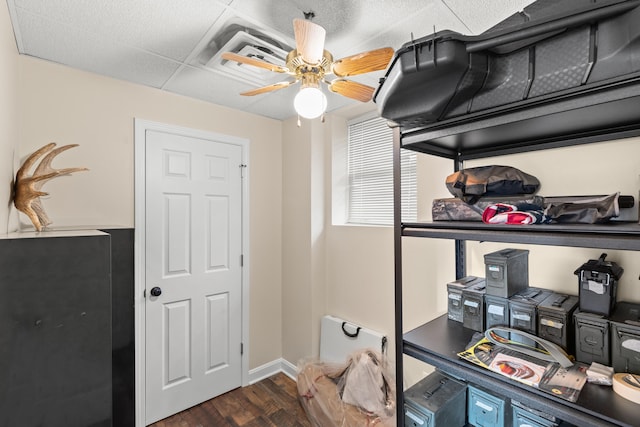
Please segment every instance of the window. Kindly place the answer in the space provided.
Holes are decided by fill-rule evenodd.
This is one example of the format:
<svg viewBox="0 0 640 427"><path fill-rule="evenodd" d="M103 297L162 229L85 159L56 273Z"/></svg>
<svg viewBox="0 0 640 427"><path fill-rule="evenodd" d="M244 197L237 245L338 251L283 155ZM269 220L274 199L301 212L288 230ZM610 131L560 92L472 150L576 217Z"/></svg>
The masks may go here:
<svg viewBox="0 0 640 427"><path fill-rule="evenodd" d="M393 130L388 127L386 120L377 117L370 119L361 119L348 124L348 207L347 222L357 224L393 225ZM416 153L406 150L401 150L402 192L402 221L415 221L417 216L416 185Z"/></svg>

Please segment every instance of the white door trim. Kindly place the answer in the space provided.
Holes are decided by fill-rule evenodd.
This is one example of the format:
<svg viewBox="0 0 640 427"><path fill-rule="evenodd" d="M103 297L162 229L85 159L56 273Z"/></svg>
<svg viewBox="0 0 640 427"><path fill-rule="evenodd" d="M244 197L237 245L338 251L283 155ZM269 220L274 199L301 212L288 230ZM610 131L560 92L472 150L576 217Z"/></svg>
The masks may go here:
<svg viewBox="0 0 640 427"><path fill-rule="evenodd" d="M243 251L242 288L242 334L243 352L241 357L242 365L242 386L249 385L249 290L250 286L249 273L249 234L249 140L220 134L138 119L134 119L134 207L135 241L134 245L135 255L134 323L135 343L135 423L136 427L145 427L145 299L143 295L145 284L144 256L145 252L145 180L146 172L145 168L146 134L147 130L158 131L196 138L220 140L242 147L242 161L244 165L244 178L242 182L242 245Z"/></svg>

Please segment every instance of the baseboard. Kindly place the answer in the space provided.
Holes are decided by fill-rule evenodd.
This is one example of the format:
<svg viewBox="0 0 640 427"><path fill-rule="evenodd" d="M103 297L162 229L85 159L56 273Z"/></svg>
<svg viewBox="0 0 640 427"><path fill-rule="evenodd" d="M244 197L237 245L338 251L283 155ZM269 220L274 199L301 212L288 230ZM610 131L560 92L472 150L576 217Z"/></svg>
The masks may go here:
<svg viewBox="0 0 640 427"><path fill-rule="evenodd" d="M295 381L296 381L297 377L297 367L288 361L284 359L282 359L282 372L289 377Z"/></svg>
<svg viewBox="0 0 640 427"><path fill-rule="evenodd" d="M297 374L297 369L295 365L282 358L278 359L260 366L249 371L249 384L253 384L259 381L281 372L283 373L295 381Z"/></svg>

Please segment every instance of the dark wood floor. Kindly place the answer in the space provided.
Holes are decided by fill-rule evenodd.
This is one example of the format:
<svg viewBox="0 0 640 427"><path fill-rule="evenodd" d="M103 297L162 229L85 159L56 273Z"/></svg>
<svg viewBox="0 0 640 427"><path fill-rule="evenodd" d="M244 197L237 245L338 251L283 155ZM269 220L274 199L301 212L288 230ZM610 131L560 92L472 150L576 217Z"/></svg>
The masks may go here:
<svg viewBox="0 0 640 427"><path fill-rule="evenodd" d="M149 427L311 427L303 408L298 401L296 383L284 374L280 373L246 387L236 389L218 397L153 424Z"/></svg>

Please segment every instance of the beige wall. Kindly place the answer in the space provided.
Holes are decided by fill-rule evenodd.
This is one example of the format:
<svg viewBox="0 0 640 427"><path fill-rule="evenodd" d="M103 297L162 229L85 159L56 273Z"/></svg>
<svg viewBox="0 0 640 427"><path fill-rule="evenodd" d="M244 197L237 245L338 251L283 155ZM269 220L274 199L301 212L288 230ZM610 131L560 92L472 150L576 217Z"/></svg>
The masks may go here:
<svg viewBox="0 0 640 427"><path fill-rule="evenodd" d="M327 313L335 315L387 334L393 343L394 308L393 303L393 229L388 227L333 225L327 219ZM466 163L466 167L488 164L505 164L518 167L537 176L542 182L540 195L595 194L608 194L618 191L638 197L640 186L640 138L485 159ZM484 254L509 246L526 248L531 251L529 260L531 285L577 294L577 279L573 271L588 260L596 258L603 252L608 252L608 258L621 264L625 269L619 288L619 300L640 301L640 287L636 286L640 271L640 254L632 251L616 251L592 249L468 242L468 274L484 276ZM446 312L447 306L446 283L455 278L454 241L435 239L403 238L403 324L405 332ZM453 163L449 160L419 154L418 163L419 219L431 220L431 202L434 198L451 197L444 184L445 177L453 171ZM343 180L334 168L339 168L344 156L345 132L346 120L363 112L346 112L333 116L332 144L326 165L331 183L339 185ZM405 356L404 385L411 386L433 368ZM336 189L327 185L327 204L342 205L341 195L332 198L330 193ZM336 219L336 211L345 207L339 206L333 212ZM389 353L393 360L393 349Z"/></svg>
<svg viewBox="0 0 640 427"><path fill-rule="evenodd" d="M539 178L542 184L539 193L544 196L565 195L611 194L617 191L638 197L640 186L640 138L621 140L498 157L466 162L465 168L487 164L502 164L517 167ZM602 252L608 253L607 259L618 262L626 270L618 286L618 300L640 302L640 289L637 285L640 268L640 253L633 251L623 251L516 244L467 242L467 274L484 277L484 254L508 247L529 249L529 275L530 285L578 295L578 283L573 271L589 259L597 259ZM404 302L404 330L409 330L446 312L446 283L454 278L453 241L435 239L403 238ZM431 159L421 154L418 172L419 194L419 216L421 220L430 220L431 201L436 197L451 197L446 190L443 179L452 172L452 161ZM405 355L404 381L407 388L423 377L432 368ZM544 225L534 225L530 227L544 227Z"/></svg>
<svg viewBox="0 0 640 427"><path fill-rule="evenodd" d="M81 145L61 155L55 162L57 167L86 166L92 170L49 182L44 189L52 194L43 202L56 227L79 226L133 226L133 118L139 118L243 137L250 140L250 216L251 247L250 368L254 368L282 357L295 364L303 357L318 355L320 317L329 313L386 334L394 342L393 267L393 228L333 225L334 202L332 185L337 181L334 161L343 152L347 119L362 113L359 109L330 114L325 123L304 120L299 128L295 119L280 122L30 58L17 55L5 6L0 8L0 82L3 95L0 99L0 176L8 183L13 175L13 152L20 140L18 155L21 159L49 141ZM544 184L540 194L607 193L618 190L638 196L640 165L640 143L637 139L491 159L483 162L512 164L539 177ZM453 278L453 241L409 238L403 240L405 288L403 322L406 331L446 312L446 282ZM603 251L530 246L531 284L576 293L575 268ZM449 161L420 158L420 217L428 220L432 198L447 196L443 181L452 168ZM640 272L639 255L633 252L606 251L626 269L620 287L620 298L640 301L640 291L635 282ZM504 245L470 243L469 274L483 275L483 255ZM404 381L412 385L428 368L409 361ZM0 233L5 231L16 210L0 208ZM8 186L0 187L0 198L8 202Z"/></svg>
<svg viewBox="0 0 640 427"><path fill-rule="evenodd" d="M19 82L19 59L6 2L0 2L0 9L0 134L0 191L0 234L8 232L10 217L11 184L14 174L14 153L18 146L19 138L19 96L18 92Z"/></svg>
<svg viewBox="0 0 640 427"><path fill-rule="evenodd" d="M319 341L319 320L325 313L325 255L324 182L325 170L324 165L325 125L316 120L302 120L298 127L296 117L283 122L283 267L283 282L282 286L283 306L283 358L293 364L297 364L301 359L318 355Z"/></svg>
<svg viewBox="0 0 640 427"><path fill-rule="evenodd" d="M281 303L282 126L280 122L149 88L76 70L49 62L22 56L20 60L20 156L24 157L50 141L80 146L57 156L54 167L86 166L91 170L48 182L44 188L51 195L42 202L55 227L134 226L134 118L148 120L241 137L249 140L250 234L251 241L250 254L251 305L250 310L250 369L281 358Z"/></svg>
<svg viewBox="0 0 640 427"><path fill-rule="evenodd" d="M344 185L347 181L344 175L345 156L348 120L367 114L370 108L355 107L332 115L331 142L327 147L327 245L327 314L331 314L384 334L389 338L388 354L390 362L395 363L394 343L395 337L393 228L389 226L361 226L344 224L344 197L334 186ZM405 332L446 312L446 288L439 285L450 280L455 274L452 241L406 238L403 241L403 325ZM418 182L426 184L419 187L421 201L447 196L438 186L426 185L449 173L452 166L451 161L421 155L418 164ZM418 381L431 368L410 358L405 358L404 381L409 385ZM419 211L430 217L430 203L420 202Z"/></svg>
<svg viewBox="0 0 640 427"><path fill-rule="evenodd" d="M467 167L483 164L504 164L514 166L537 177L542 184L538 194L545 196L566 195L584 195L611 194L619 191L623 194L635 196L637 205L640 186L640 137L585 145L492 158L481 161L467 162ZM572 273L589 259L597 259L601 253L608 253L607 260L618 262L625 270L618 287L618 300L640 302L640 288L637 283L640 272L640 253L633 251L622 251L561 247L508 245L510 247L529 249L529 276L531 285L573 294L578 294L577 276ZM469 243L469 274L484 275L484 254L507 247L507 245L493 243Z"/></svg>

